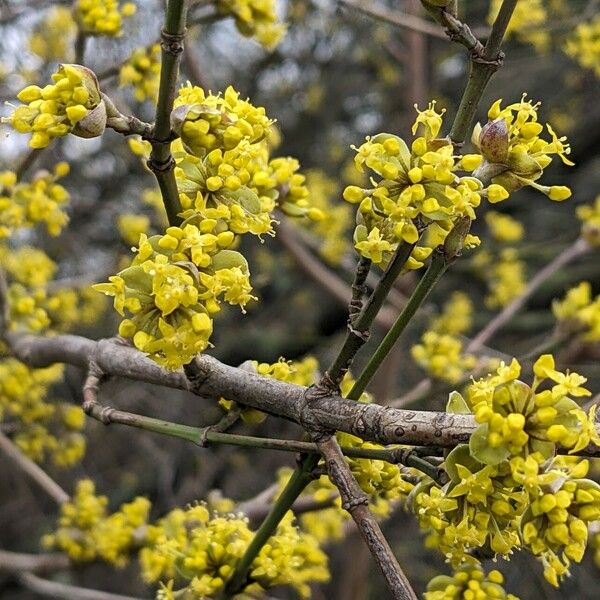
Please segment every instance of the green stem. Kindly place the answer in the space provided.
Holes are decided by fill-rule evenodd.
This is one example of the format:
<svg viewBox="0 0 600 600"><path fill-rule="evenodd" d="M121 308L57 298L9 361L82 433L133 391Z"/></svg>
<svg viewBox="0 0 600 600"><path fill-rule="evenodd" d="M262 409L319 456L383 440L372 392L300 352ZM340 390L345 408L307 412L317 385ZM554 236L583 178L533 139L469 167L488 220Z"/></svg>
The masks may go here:
<svg viewBox="0 0 600 600"><path fill-rule="evenodd" d="M228 600L244 589L252 563L263 547L276 530L282 519L308 484L313 480L313 471L320 459L320 455L315 454L304 457L294 472L281 494L273 505L270 512L261 525L241 559L219 598L223 600Z"/></svg>
<svg viewBox="0 0 600 600"><path fill-rule="evenodd" d="M174 172L174 160L171 154L170 147L171 126L170 117L175 97L184 38L188 4L187 0L169 0L166 13L165 25L161 35L161 68L159 90L156 112L152 149L148 165L155 175L159 186L170 225L178 225L182 222L179 216L181 209L177 185Z"/></svg>
<svg viewBox="0 0 600 600"><path fill-rule="evenodd" d="M472 57L471 66L468 82L464 92L449 136L453 143L459 145L464 143L474 118L483 93L492 75L501 65L503 56L500 52L500 47L518 0L504 0L494 23L489 37L481 54Z"/></svg>
<svg viewBox="0 0 600 600"><path fill-rule="evenodd" d="M207 427L198 427L190 426L118 410L95 403L84 405L86 413L107 425L112 424L120 424L160 434L185 440L201 446L216 444L221 444L306 454L320 454L317 444L303 441L259 437L227 433L223 431L233 424L237 418L237 414L227 413L217 424ZM381 460L395 464L399 462L411 466L417 466L406 462L404 455L398 455L398 448L383 448L379 449L369 448L341 447L343 454L350 457L377 460Z"/></svg>
<svg viewBox="0 0 600 600"><path fill-rule="evenodd" d="M371 357L368 363L355 383L348 397L350 399L358 400L377 371L416 312L448 267L449 263L443 252L436 251L433 256L430 265L412 294L408 302L394 324Z"/></svg>
<svg viewBox="0 0 600 600"><path fill-rule="evenodd" d="M401 243L382 277L360 313L352 323L352 327L348 329L344 343L336 358L326 373L331 387L338 387L344 375L348 369L359 349L364 345L368 331L387 296L414 248L414 244ZM366 335L357 335L357 331Z"/></svg>

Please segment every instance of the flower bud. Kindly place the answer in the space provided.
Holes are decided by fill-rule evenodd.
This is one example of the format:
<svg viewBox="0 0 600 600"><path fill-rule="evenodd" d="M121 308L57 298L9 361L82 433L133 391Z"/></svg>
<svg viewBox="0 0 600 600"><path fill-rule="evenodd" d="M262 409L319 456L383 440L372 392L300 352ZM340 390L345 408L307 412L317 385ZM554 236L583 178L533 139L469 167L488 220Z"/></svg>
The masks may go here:
<svg viewBox="0 0 600 600"><path fill-rule="evenodd" d="M501 118L496 120L488 122L481 130L479 138L479 146L482 153L489 162L496 163L504 163L508 159L509 137L508 128L505 120Z"/></svg>

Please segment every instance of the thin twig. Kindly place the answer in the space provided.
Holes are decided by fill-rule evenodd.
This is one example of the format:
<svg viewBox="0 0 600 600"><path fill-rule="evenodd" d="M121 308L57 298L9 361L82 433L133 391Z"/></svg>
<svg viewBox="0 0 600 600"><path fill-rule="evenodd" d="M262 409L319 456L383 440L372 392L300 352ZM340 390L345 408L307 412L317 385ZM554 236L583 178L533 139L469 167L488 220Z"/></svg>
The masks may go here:
<svg viewBox="0 0 600 600"><path fill-rule="evenodd" d="M39 577L31 573L23 573L19 575L19 581L23 586L41 596L63 600L67 599L72 600L141 600L131 596L127 596L60 583L47 580Z"/></svg>
<svg viewBox="0 0 600 600"><path fill-rule="evenodd" d="M161 69L158 99L156 109L155 124L151 155L147 163L157 179L170 225L179 225L182 219L178 216L181 211L177 184L175 177L175 162L170 150L171 123L170 118L176 93L180 62L184 47L183 42L186 30L187 0L169 0L167 7L165 25L161 33Z"/></svg>
<svg viewBox="0 0 600 600"><path fill-rule="evenodd" d="M425 34L436 38L443 39L446 37L437 27L428 21L417 16L397 11L391 11L381 7L374 7L363 1L353 0L337 0L340 4L357 11L377 20L399 27Z"/></svg>
<svg viewBox="0 0 600 600"><path fill-rule="evenodd" d="M559 270L574 260L590 251L590 245L582 238L580 238L564 250L534 276L526 287L524 291L491 320L471 341L466 348L466 352L476 353L503 327L523 308L528 300L539 288L542 284Z"/></svg>
<svg viewBox="0 0 600 600"><path fill-rule="evenodd" d="M67 502L71 499L68 494L40 467L25 455L12 443L10 439L0 432L0 450L14 462L19 468L23 472L54 500L59 505Z"/></svg>
<svg viewBox="0 0 600 600"><path fill-rule="evenodd" d="M368 499L358 484L345 460L337 442L334 437L330 436L323 440L318 440L317 443L322 454L332 483L338 488L342 501L342 508L348 511L358 528L373 557L384 575L392 598L399 600L416 600L417 597L402 570L368 505Z"/></svg>
<svg viewBox="0 0 600 600"><path fill-rule="evenodd" d="M70 568L71 564L70 560L66 554L61 553L29 554L12 552L0 549L0 572L28 572L42 574Z"/></svg>

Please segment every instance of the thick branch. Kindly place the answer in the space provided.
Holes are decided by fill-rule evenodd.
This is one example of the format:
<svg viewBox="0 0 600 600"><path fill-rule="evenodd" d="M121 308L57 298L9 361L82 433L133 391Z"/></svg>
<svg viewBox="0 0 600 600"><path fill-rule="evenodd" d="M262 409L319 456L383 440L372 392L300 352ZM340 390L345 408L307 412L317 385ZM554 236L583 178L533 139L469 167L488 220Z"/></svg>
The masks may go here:
<svg viewBox="0 0 600 600"><path fill-rule="evenodd" d="M315 396L314 389L266 378L239 368L228 366L207 355L200 355L188 369L190 381L189 387L184 373L167 371L154 363L134 348L109 339L96 342L79 336L60 335L49 338L30 336L18 337L13 334L8 336L15 356L32 367L41 368L59 361L87 368L92 357L104 373L190 391L200 396L215 398L225 397L236 402L297 423L312 431L343 431L377 443L453 447L468 440L475 427L474 418L470 415L425 411L401 410L374 404L363 404L332 394ZM600 448L591 445L582 454L600 457Z"/></svg>

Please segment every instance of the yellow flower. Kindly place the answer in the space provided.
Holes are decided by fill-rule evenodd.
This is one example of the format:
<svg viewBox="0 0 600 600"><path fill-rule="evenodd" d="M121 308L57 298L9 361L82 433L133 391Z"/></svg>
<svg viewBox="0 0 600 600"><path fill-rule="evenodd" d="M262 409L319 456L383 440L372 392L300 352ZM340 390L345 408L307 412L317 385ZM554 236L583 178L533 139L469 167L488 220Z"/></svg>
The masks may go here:
<svg viewBox="0 0 600 600"><path fill-rule="evenodd" d="M63 64L59 66L58 71L52 75L53 84L49 84L41 88L33 84L20 91L17 97L25 105L17 107L9 117L5 117L1 120L8 123L18 132L32 134L29 144L31 148L42 148L48 145L52 139L72 133L87 138L101 135L106 125L106 109L100 94L97 78L92 71L83 66Z"/></svg>

